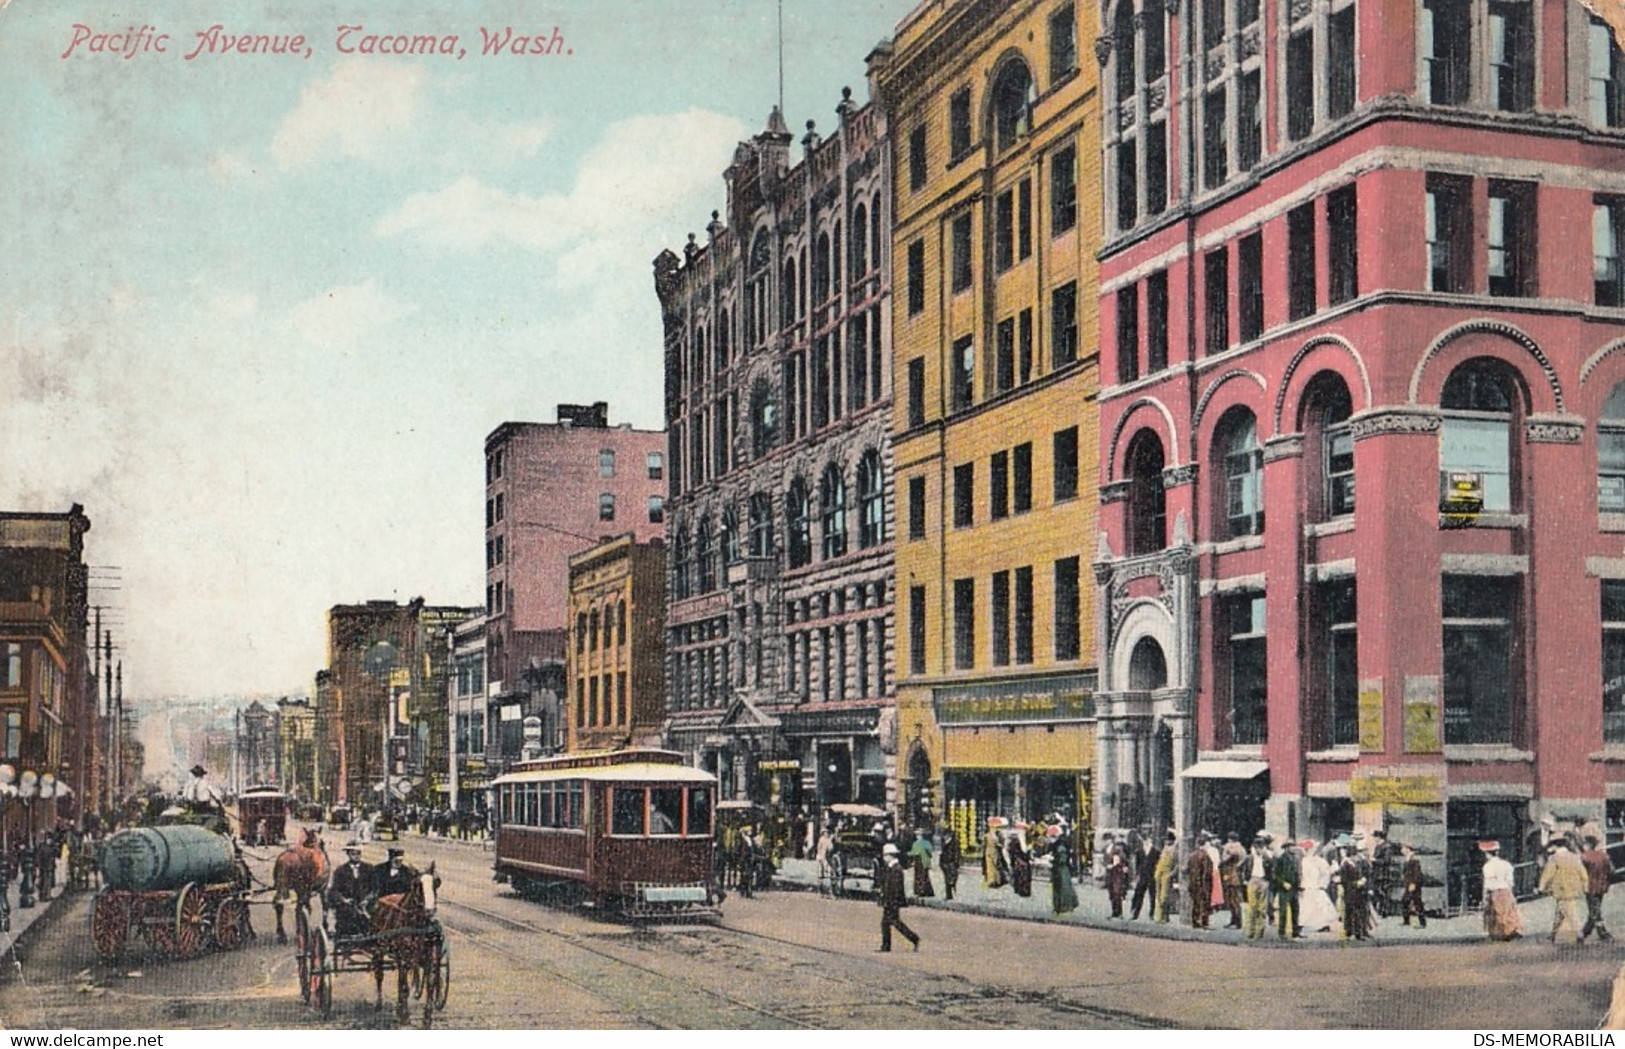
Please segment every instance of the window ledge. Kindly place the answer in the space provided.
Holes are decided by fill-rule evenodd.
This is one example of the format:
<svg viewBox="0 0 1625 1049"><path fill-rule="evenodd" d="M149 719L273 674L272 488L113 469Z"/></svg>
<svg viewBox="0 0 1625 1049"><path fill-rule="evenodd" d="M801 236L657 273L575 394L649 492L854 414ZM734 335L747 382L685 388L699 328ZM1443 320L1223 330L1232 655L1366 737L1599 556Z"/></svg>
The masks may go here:
<svg viewBox="0 0 1625 1049"><path fill-rule="evenodd" d="M1588 757L1589 761L1599 762L1616 761L1625 762L1625 743L1605 743L1601 751L1591 753Z"/></svg>
<svg viewBox="0 0 1625 1049"><path fill-rule="evenodd" d="M1526 528L1528 521L1527 514L1489 513L1482 513L1462 523L1458 523L1452 519L1455 515L1449 515L1440 513L1438 521L1439 529L1450 530L1466 528L1513 530Z"/></svg>
<svg viewBox="0 0 1625 1049"><path fill-rule="evenodd" d="M1625 532L1625 513L1617 512L1599 512L1599 531L1606 533L1620 533Z"/></svg>
<svg viewBox="0 0 1625 1049"><path fill-rule="evenodd" d="M1340 746L1329 749L1318 751L1312 751L1305 754L1305 759L1312 762L1357 762L1361 754L1358 746Z"/></svg>
<svg viewBox="0 0 1625 1049"><path fill-rule="evenodd" d="M1533 752L1502 744L1447 745L1443 749L1446 761L1473 763L1519 762L1532 764L1534 760Z"/></svg>
<svg viewBox="0 0 1625 1049"><path fill-rule="evenodd" d="M1304 533L1306 537L1315 538L1352 532L1355 530L1355 518L1351 515L1346 515L1326 522L1305 524Z"/></svg>
<svg viewBox="0 0 1625 1049"><path fill-rule="evenodd" d="M1216 555L1220 555L1254 549L1261 549L1265 543L1262 535L1248 535L1220 542L1216 542L1209 545L1208 552Z"/></svg>

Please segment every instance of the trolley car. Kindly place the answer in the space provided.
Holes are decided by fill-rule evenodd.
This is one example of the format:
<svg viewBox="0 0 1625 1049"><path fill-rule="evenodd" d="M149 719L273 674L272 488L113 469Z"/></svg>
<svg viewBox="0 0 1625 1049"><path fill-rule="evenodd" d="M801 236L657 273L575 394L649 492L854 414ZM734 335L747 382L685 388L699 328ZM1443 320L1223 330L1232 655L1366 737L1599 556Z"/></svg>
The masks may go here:
<svg viewBox="0 0 1625 1049"><path fill-rule="evenodd" d="M679 753L652 749L633 749L522 762L493 783L498 816L495 879L508 882L522 895L554 898L634 919L676 915L720 915L720 894L713 875L715 776L683 764Z"/></svg>
<svg viewBox="0 0 1625 1049"><path fill-rule="evenodd" d="M253 786L245 789L237 800L240 832L253 846L284 844L288 809L287 797L274 786Z"/></svg>

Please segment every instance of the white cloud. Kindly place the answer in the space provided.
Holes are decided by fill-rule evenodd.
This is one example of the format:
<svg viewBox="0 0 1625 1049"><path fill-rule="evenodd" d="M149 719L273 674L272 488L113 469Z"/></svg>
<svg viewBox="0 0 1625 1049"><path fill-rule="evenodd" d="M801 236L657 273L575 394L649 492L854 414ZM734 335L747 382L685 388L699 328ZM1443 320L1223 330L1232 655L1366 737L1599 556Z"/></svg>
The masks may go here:
<svg viewBox="0 0 1625 1049"><path fill-rule="evenodd" d="M388 142L411 129L419 112L424 76L420 68L409 65L351 59L336 62L329 77L309 83L294 108L277 129L270 150L280 169L292 170L310 163L328 153L365 160L377 157Z"/></svg>
<svg viewBox="0 0 1625 1049"><path fill-rule="evenodd" d="M467 124L469 155L478 155L488 162L509 162L534 157L545 143L551 139L557 127L557 121L549 117L542 117L535 120L510 122L481 120Z"/></svg>
<svg viewBox="0 0 1625 1049"><path fill-rule="evenodd" d="M336 347L351 346L364 337L415 311L416 306L398 301L377 287L373 279L369 278L358 284L338 286L293 307L288 315L295 331L311 342Z"/></svg>
<svg viewBox="0 0 1625 1049"><path fill-rule="evenodd" d="M652 248L674 228L702 224L707 201L721 200L718 175L731 147L746 133L742 123L731 117L697 109L670 116L635 116L611 125L581 160L570 192L528 196L491 187L467 174L441 190L412 195L374 227L380 236L413 235L434 246L470 251L492 244L505 243L535 250L563 250L570 264L559 266L561 275L587 281L605 262L631 254L653 256Z"/></svg>

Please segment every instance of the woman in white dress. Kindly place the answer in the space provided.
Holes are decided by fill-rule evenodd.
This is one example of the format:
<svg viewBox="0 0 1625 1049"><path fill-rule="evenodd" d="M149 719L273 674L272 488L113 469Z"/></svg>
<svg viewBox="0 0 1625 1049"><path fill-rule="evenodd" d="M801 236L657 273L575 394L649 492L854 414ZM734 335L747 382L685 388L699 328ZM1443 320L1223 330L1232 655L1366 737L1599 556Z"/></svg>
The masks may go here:
<svg viewBox="0 0 1625 1049"><path fill-rule="evenodd" d="M1304 932L1316 932L1330 929L1340 921L1337 908L1328 891L1332 875L1332 870L1326 859L1317 850L1313 841L1307 840L1299 844L1304 854L1301 866L1302 888L1299 919Z"/></svg>

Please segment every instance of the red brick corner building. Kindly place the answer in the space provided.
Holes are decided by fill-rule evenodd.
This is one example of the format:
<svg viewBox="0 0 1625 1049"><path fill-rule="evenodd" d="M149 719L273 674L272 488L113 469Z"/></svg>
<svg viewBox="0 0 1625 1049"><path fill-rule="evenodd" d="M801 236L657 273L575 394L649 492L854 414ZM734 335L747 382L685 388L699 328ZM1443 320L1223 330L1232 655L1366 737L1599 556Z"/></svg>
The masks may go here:
<svg viewBox="0 0 1625 1049"><path fill-rule="evenodd" d="M1625 63L1607 28L1572 0L1120 0L1102 6L1106 235L1101 272L1101 765L1102 823L1298 835L1379 829L1418 846L1438 882L1431 905L1477 897L1472 843L1499 837L1513 862L1528 861L1542 815L1619 824L1625 817L1625 171Z"/></svg>

